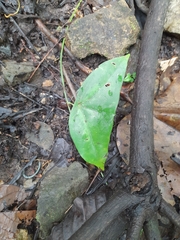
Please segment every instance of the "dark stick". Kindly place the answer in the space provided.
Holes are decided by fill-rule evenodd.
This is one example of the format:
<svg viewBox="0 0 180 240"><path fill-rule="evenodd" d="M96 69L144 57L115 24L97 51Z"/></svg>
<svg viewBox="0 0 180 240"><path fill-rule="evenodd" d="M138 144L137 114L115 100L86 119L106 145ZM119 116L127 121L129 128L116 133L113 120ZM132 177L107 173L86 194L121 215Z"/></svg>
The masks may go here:
<svg viewBox="0 0 180 240"><path fill-rule="evenodd" d="M156 0L152 0L151 2L149 11L142 38L139 60L137 70L137 75L135 83L134 98L133 102L132 115L131 131L130 152L130 167L132 172L143 173L145 170L150 172L153 176L154 184L156 181L156 170L154 152L153 120L153 111L154 89L156 74L157 62L159 49L160 47L163 30L164 22L169 2L169 0L163 1Z"/></svg>

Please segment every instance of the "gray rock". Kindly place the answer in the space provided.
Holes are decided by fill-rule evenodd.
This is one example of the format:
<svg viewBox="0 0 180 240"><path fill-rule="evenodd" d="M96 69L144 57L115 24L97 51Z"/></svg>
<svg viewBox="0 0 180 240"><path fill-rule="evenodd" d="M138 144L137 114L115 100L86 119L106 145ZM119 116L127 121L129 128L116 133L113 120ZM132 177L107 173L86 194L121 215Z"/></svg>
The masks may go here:
<svg viewBox="0 0 180 240"><path fill-rule="evenodd" d="M82 194L87 186L88 182L88 173L86 169L82 167L80 163L74 162L68 167L62 168L54 167L44 179L41 184L41 187L37 207L38 205L36 218L40 224L42 238L46 237L49 234L54 222L60 222L65 215L65 211L70 207L74 199Z"/></svg>
<svg viewBox="0 0 180 240"><path fill-rule="evenodd" d="M67 167L69 164L68 159L66 159L72 157L72 150L70 144L69 144L62 138L58 138L53 146L53 148L51 152L51 156L50 156L52 160L56 163L58 162L58 167Z"/></svg>
<svg viewBox="0 0 180 240"><path fill-rule="evenodd" d="M0 46L0 52L5 54L6 56L10 57L11 56L11 52L10 45L7 44L7 45L2 46L4 45Z"/></svg>
<svg viewBox="0 0 180 240"><path fill-rule="evenodd" d="M164 27L165 31L175 34L180 34L180 0L170 0L170 2L168 10L166 17L166 19Z"/></svg>
<svg viewBox="0 0 180 240"><path fill-rule="evenodd" d="M140 30L139 26L134 16L124 0L121 0L117 2L112 2L112 4L107 6L106 8L102 8L94 13L86 16L80 19L75 20L71 25L68 31L67 30L66 44L70 49L74 55L79 58L84 58L89 55L97 53L103 55L109 59L120 56L125 54L128 48L135 43Z"/></svg>
<svg viewBox="0 0 180 240"><path fill-rule="evenodd" d="M31 62L19 62L19 63L15 61L11 60L4 60L2 66L1 70L2 72L2 82L0 85L3 85L3 81L7 83L8 85L12 85L13 86L17 84L21 83L27 80L29 80L28 79L34 70L35 68Z"/></svg>
<svg viewBox="0 0 180 240"><path fill-rule="evenodd" d="M41 147L46 150L50 150L54 140L54 136L53 132L51 128L48 124L38 121L39 122L35 122L39 125L38 133L36 132L27 132L25 136L27 139L27 140L37 144L40 148Z"/></svg>

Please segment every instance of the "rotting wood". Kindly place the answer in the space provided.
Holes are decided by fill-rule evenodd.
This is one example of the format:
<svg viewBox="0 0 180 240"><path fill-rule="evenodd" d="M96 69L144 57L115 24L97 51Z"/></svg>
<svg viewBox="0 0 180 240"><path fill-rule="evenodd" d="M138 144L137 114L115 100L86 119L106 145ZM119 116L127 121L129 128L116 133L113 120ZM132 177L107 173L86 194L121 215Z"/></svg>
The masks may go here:
<svg viewBox="0 0 180 240"><path fill-rule="evenodd" d="M151 3L143 35L136 80L134 96L134 103L132 113L131 138L131 144L130 167L132 175L130 177L125 190L133 193L125 196L126 202L130 201L130 196L139 198L139 204L133 208L136 204L136 199L129 208L129 212L131 212L131 220L128 226L126 239L138 240L140 232L143 227L146 239L161 239L160 232L158 226L157 214L158 210L171 220L176 226L180 227L180 217L176 212L172 206L171 206L163 200L157 185L157 169L155 161L154 150L153 121L153 109L154 87L156 72L158 53L161 41L165 16L168 6L169 0L164 1L152 0ZM122 204L124 208L124 197L115 195L96 212L76 233L71 236L70 240L82 239L97 240L103 231L106 231L108 226L107 222L112 222L116 216L122 212ZM148 179L149 175L149 183L146 184L138 190L131 178L136 179L138 184L142 183L138 179ZM142 196L145 199L142 203ZM113 212L115 208L116 214Z"/></svg>

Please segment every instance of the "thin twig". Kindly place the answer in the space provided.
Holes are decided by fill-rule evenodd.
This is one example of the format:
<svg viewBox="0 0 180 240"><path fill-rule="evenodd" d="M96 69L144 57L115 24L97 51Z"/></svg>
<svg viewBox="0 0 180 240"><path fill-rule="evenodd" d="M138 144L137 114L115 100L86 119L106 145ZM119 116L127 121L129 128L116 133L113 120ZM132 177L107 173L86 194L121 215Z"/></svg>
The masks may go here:
<svg viewBox="0 0 180 240"><path fill-rule="evenodd" d="M13 120L18 120L19 118L23 118L28 115L34 113L38 111L43 110L43 108L37 108L35 109L31 109L30 111L23 113L18 113L20 114L16 113L19 114L15 116L14 115Z"/></svg>
<svg viewBox="0 0 180 240"><path fill-rule="evenodd" d="M63 65L63 73L67 83L73 95L74 99L76 99L76 92L71 82L65 69Z"/></svg>
<svg viewBox="0 0 180 240"><path fill-rule="evenodd" d="M38 27L49 39L50 40L55 44L59 43L58 44L58 45L61 49L62 45L62 44L58 42L58 39L54 37L42 22L40 19L36 19L35 21ZM74 62L77 67L82 71L88 75L89 74L93 71L87 67L82 63L74 57L67 47L64 46L64 51Z"/></svg>
<svg viewBox="0 0 180 240"><path fill-rule="evenodd" d="M26 36L19 26L16 22L13 17L10 17L10 21L13 22L13 23L18 30L20 34L26 41L29 47L29 48L33 49L38 56L39 56L39 54L36 49L35 49L33 45L30 41ZM2 2L0 2L0 8L2 8L5 13L8 14L8 12L4 5L3 6Z"/></svg>
<svg viewBox="0 0 180 240"><path fill-rule="evenodd" d="M49 109L36 101L30 98L24 94L16 90L15 88L11 87L12 90L25 98L26 98L32 102L43 108L47 110L49 110Z"/></svg>
<svg viewBox="0 0 180 240"><path fill-rule="evenodd" d="M93 178L85 192L86 195L87 193L94 182L98 175L101 171L102 170L98 169L97 170Z"/></svg>
<svg viewBox="0 0 180 240"><path fill-rule="evenodd" d="M45 55L41 61L39 63L35 69L32 73L27 81L29 83L32 78L36 72L39 68L40 66L45 60L50 53L58 43L56 43Z"/></svg>
<svg viewBox="0 0 180 240"><path fill-rule="evenodd" d="M65 41L65 37L62 42L62 45L60 53L60 58L59 62L60 72L62 85L65 98L68 108L69 112L70 112L69 102L67 96L65 88L64 78L63 71L63 66L62 62L63 56L63 52Z"/></svg>

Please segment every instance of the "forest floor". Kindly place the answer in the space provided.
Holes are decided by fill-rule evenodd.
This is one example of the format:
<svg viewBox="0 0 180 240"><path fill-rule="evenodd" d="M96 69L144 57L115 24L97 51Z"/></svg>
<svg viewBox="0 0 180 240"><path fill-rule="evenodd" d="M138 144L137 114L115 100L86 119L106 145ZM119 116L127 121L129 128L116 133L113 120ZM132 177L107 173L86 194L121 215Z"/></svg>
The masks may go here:
<svg viewBox="0 0 180 240"><path fill-rule="evenodd" d="M29 44L22 36L12 20L1 14L0 19L1 23L0 30L0 65L11 64L13 69L17 68L21 66L22 70L12 74L14 83L8 85L3 83L2 74L0 79L0 178L3 195L1 198L1 213L8 212L13 213L15 209L30 211L36 210L38 193L23 207L19 207L23 198L18 197L18 202L12 202L7 206L2 202L6 195L18 190L8 188L10 182L14 187L19 186L31 189L32 185L42 178L45 170L53 159L58 158L58 151L52 158L52 149L55 147L57 139L63 139L68 145L68 149L67 158L68 162L78 161L89 170L89 182L96 172L96 168L88 165L81 158L74 145L70 136L68 126L69 112L64 95L60 74L59 63L60 51L37 26L33 18L34 13L38 14L47 3L53 10L57 6L45 1L42 5L35 8L27 1L23 6L18 14L13 17L24 32L27 37L35 49L29 48ZM57 17L47 11L46 21L43 23L60 42L64 36L64 31L59 32L58 27L65 25L78 1L62 1L59 6L61 17ZM131 104L122 98L119 103L114 121L114 125L109 146L108 159L118 153L117 140L116 131L122 131L123 127L119 125L122 119L131 112ZM159 56L159 62L164 62L175 57L180 58L180 39L164 33ZM76 92L87 77L74 63L67 53L63 53L63 65L66 70ZM12 225L15 228L27 228L29 234L35 235L36 223L31 219L35 218L35 212L32 212L29 221L20 222L19 219L28 218L26 214L20 217L9 216L11 222L17 220L17 224ZM173 74L179 73L180 65L180 61L176 64L173 68L163 71L160 65L157 70L157 79L163 79L165 85L169 86L173 81ZM92 70L97 68L100 64L106 60L105 57L96 54L82 59L83 64ZM28 161L34 158L39 161L35 161L31 167L26 169L26 176L32 175L30 184L22 175L18 177L12 183L11 180L21 171ZM109 183L110 191L114 188L118 181L118 171L114 169L105 181ZM167 86L161 89L158 82L155 95L161 102L161 97ZM179 192L174 185L174 191L171 198L167 197L170 203L177 203L174 199L173 195L179 197ZM90 4L86 6L82 4L79 9L79 15L84 14L87 9L92 9ZM28 77L24 78L24 63L31 63ZM74 99L72 92L66 83L66 92L69 100L73 103ZM175 168L180 172L180 167L174 162L169 176ZM99 177L93 185L92 192L95 191L97 185L101 179ZM11 239L10 233L17 231L10 229L6 234L6 239ZM106 166L104 174L110 169L111 164ZM128 94L132 99L133 91L132 87ZM39 162L41 163L40 169L35 175ZM174 98L176 93L172 93L170 99ZM178 132L180 128L176 127L174 131ZM17 200L16 195L10 198ZM177 176L172 175L171 181ZM9 1L12 6L15 1ZM170 181L166 175L166 182ZM18 62L17 66L12 60ZM169 62L165 68L170 67ZM60 146L60 151L62 151L63 146ZM120 164L122 169L123 159ZM165 196L168 190L164 190ZM124 139L128 134L125 132ZM161 90L161 95L157 92ZM6 221L4 217L1 221ZM42 133L39 129L43 129ZM6 189L2 187L6 185ZM173 153L174 149L169 155ZM51 49L50 53L47 52ZM36 71L33 70L37 67Z"/></svg>

